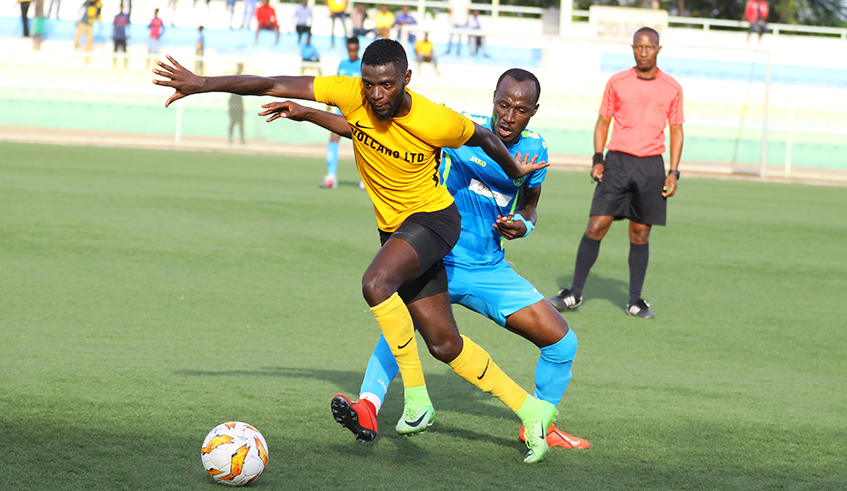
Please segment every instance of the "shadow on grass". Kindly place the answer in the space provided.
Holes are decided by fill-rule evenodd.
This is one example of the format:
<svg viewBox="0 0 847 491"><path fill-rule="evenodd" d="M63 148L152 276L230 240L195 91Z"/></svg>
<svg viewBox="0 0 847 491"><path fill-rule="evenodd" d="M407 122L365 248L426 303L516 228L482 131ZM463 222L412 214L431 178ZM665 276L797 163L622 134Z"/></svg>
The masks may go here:
<svg viewBox="0 0 847 491"><path fill-rule="evenodd" d="M445 373L426 373L427 387L436 410L437 416L439 411L452 412L505 421L512 418L515 431L515 439L503 438L443 424L436 416L437 427L432 431L457 437L471 441L484 441L503 446L524 448L522 443L517 440L517 431L519 427L519 420L505 407L496 402L493 397L478 390L451 372ZM176 373L188 377L275 377L293 379L310 379L323 381L338 385L347 396L355 398L359 391L363 373L348 371L284 367L267 367L254 370L224 370L216 371L194 370L184 370ZM402 386L398 376L389 392L380 414L399 415L402 411ZM386 434L399 438L400 446L415 445L410 439L383 430L378 438L384 439ZM337 451L350 452L349 446L338 446ZM326 397L328 407L330 397Z"/></svg>
<svg viewBox="0 0 847 491"><path fill-rule="evenodd" d="M617 307L622 311L624 311L629 298L629 286L628 281L623 281L617 278L605 277L590 273L587 279L583 292L583 305L596 299L601 299L606 300ZM558 276L556 283L561 288L570 288L573 279L572 275L566 276Z"/></svg>

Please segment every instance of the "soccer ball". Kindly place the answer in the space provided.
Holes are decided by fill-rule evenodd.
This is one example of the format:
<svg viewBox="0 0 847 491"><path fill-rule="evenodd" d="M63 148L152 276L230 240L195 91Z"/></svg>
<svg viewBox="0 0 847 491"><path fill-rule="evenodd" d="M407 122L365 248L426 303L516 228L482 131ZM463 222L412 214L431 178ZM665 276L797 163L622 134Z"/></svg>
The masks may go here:
<svg viewBox="0 0 847 491"><path fill-rule="evenodd" d="M263 436L255 427L242 422L227 422L217 426L209 432L204 441L201 450L201 457L204 468L209 475L215 482L235 486L244 486L249 484L261 475L267 465L268 459L267 445Z"/></svg>

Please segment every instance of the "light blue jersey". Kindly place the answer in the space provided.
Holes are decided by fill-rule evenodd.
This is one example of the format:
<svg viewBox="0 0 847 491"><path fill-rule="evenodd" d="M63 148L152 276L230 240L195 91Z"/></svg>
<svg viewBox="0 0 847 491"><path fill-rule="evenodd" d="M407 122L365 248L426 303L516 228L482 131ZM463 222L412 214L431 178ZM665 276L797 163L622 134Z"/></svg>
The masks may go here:
<svg viewBox="0 0 847 491"><path fill-rule="evenodd" d="M337 74L340 75L354 77L361 77L361 62L360 58L355 61L350 61L348 57L339 63L338 72Z"/></svg>
<svg viewBox="0 0 847 491"><path fill-rule="evenodd" d="M536 188L541 185L546 176L546 167L518 180L509 179L500 166L479 148L464 146L458 149L444 149L439 171L443 182L453 196L462 218L460 239L451 252L444 257L451 303L462 305L491 319L504 327L512 314L543 301L544 297L525 279L518 275L506 261L501 246L501 237L493 226L497 216L506 216L514 213L515 201L521 186ZM535 396L554 405L558 405L571 379L571 365L577 349L577 337L571 328L562 340L541 348L535 374ZM384 337L381 337L370 359L360 391L360 398L366 398L378 407L384 402L388 383L398 375L399 367ZM525 129L517 143L506 147L514 155L518 152L538 157L536 161L548 161L546 142L536 133ZM472 121L489 128L491 118L466 114Z"/></svg>
<svg viewBox="0 0 847 491"><path fill-rule="evenodd" d="M546 176L546 168L538 170L527 176L514 180L509 178L498 164L479 147L463 146L457 149L443 149L440 170L442 181L454 198L462 217L462 229L458 243L444 259L446 264L477 265L489 265L504 261L504 253L501 247L501 237L493 225L498 215L506 216L514 213L516 198L521 186L536 188L541 185ZM519 140L507 148L514 157L518 153L522 155L537 156L537 162L548 161L547 146L541 135L529 130L524 130ZM478 124L490 129L491 117L464 114Z"/></svg>

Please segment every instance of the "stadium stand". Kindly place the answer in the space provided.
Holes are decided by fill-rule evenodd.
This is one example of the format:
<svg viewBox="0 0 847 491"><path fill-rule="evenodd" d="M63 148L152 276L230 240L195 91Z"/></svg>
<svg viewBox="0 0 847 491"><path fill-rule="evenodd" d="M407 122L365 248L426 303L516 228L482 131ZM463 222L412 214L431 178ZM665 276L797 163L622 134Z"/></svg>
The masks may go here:
<svg viewBox="0 0 847 491"><path fill-rule="evenodd" d="M767 174L847 180L847 59L831 56L847 45L842 37L766 36L760 50L745 44L746 30L724 31L670 27L664 30L659 66L678 79L685 89L686 133L684 163L686 170L758 174L762 149L767 151ZM72 50L76 6L63 2L61 20L47 19L41 51L33 52L31 40L21 38L20 13L10 6L0 8L0 71L0 138L9 140L174 146L227 150L228 104L226 95L209 94L187 100L168 110L162 109L167 93L150 83L152 75L144 70L146 23L152 13L152 2L134 2L132 34L128 44L129 70L112 69L111 23L118 7L105 4L103 11L104 26L95 26L95 49L87 65L82 54ZM483 113L490 108L490 88L504 69L516 65L536 72L542 83L541 109L533 121L534 129L546 135L553 163L587 166L592 150L590 140L603 86L611 73L632 66L629 46L594 39L587 22L574 22L566 38L537 34L545 31L541 17L500 17L485 19L489 58L468 54L439 57L440 78L430 71L414 75L411 88L457 109ZM197 24L205 25L207 75L234 73L237 63L245 63L245 73L298 75L301 67L295 35L285 33L277 47L267 35L256 46L252 29L229 29L225 2L196 3L181 1L174 12L166 8L160 13L167 24L161 50L192 67ZM237 151L284 152L322 156L326 138L322 131L303 125L279 131L280 122L267 126L262 118L249 116L265 101L247 98L245 102L248 145ZM342 46L330 47L330 17L325 5L316 6L312 41L322 54L322 73L332 73L344 54ZM439 13L414 27L420 32L427 31L442 53L448 36L445 13ZM296 4L275 4L284 32ZM767 106L767 127L762 126Z"/></svg>

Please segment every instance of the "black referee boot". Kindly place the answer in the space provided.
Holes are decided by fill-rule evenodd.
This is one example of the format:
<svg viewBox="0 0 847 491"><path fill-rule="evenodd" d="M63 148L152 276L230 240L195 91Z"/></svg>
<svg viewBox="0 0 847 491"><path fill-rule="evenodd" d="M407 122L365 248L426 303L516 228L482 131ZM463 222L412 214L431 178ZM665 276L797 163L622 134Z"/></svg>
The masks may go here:
<svg viewBox="0 0 847 491"><path fill-rule="evenodd" d="M627 314L633 316L647 319L655 317L655 313L650 309L650 305L645 299L641 299L634 303L628 303L626 309Z"/></svg>

